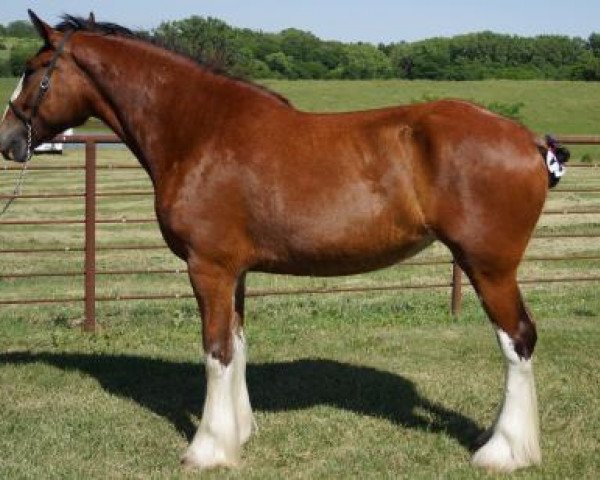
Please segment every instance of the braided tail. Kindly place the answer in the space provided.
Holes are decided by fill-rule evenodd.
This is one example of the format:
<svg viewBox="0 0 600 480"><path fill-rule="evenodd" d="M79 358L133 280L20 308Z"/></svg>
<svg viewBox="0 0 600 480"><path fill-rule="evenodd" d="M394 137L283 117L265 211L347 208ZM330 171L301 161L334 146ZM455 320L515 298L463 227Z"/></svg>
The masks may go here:
<svg viewBox="0 0 600 480"><path fill-rule="evenodd" d="M546 135L543 141L542 140L538 141L538 148L542 157L545 166L548 172L548 183L550 188L555 187L566 172L565 164L569 161L571 155L569 150L559 143L557 139L550 135Z"/></svg>

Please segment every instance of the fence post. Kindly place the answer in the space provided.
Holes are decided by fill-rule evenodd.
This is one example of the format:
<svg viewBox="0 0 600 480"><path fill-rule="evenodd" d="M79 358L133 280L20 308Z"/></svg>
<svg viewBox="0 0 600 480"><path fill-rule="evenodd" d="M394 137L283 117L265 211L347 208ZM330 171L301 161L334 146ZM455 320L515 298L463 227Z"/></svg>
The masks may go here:
<svg viewBox="0 0 600 480"><path fill-rule="evenodd" d="M86 190L85 199L85 280L84 289L85 307L84 305L85 318L83 326L84 331L89 332L94 332L96 327L95 308L95 302L96 292L95 285L96 263L96 181L96 145L94 141L88 139L85 143L85 186Z"/></svg>
<svg viewBox="0 0 600 480"><path fill-rule="evenodd" d="M457 316L460 314L462 306L462 271L454 259L452 266L452 289L451 308L451 312L453 316Z"/></svg>

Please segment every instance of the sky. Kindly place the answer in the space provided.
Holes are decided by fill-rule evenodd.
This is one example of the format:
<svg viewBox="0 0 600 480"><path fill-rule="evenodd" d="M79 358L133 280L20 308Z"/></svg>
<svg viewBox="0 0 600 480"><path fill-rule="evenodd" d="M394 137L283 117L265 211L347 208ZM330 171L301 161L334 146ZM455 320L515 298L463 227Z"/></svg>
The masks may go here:
<svg viewBox="0 0 600 480"><path fill-rule="evenodd" d="M595 0L453 0L218 0L38 0L2 0L0 7L0 24L28 18L26 11L29 7L48 23L56 24L64 13L86 16L93 10L98 21L110 21L134 29L152 29L164 21L183 19L195 15L216 17L233 26L273 32L292 27L310 31L322 39L356 42L386 43L417 40L437 36L446 36L486 30L529 36L541 34L560 34L587 38L591 32L600 32L600 1Z"/></svg>

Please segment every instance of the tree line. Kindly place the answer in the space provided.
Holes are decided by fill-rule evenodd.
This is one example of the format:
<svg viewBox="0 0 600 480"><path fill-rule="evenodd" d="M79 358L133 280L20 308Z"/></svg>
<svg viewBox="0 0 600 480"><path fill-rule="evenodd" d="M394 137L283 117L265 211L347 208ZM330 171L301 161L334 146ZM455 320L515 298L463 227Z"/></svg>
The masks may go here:
<svg viewBox="0 0 600 480"><path fill-rule="evenodd" d="M221 20L209 17L192 16L187 19L165 22L152 31L135 32L169 48L175 49L203 62L209 63L237 75L253 78L312 79L390 79L471 80L496 79L539 79L600 81L600 33L593 33L587 38L550 35L531 37L483 32L417 41L374 45L369 43L348 43L322 40L310 32L292 28L273 33L233 27ZM20 75L25 59L38 48L35 32L28 22L18 21L0 26L0 75ZM9 38L20 40L9 45ZM2 57L2 49L11 51Z"/></svg>

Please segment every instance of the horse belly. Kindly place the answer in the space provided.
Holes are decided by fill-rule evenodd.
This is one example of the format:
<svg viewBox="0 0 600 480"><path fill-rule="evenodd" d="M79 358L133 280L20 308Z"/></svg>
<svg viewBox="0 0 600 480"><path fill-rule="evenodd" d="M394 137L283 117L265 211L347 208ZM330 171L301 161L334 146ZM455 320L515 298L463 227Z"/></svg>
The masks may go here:
<svg viewBox="0 0 600 480"><path fill-rule="evenodd" d="M434 239L414 217L406 212L395 212L390 208L379 208L377 202L365 202L360 204L350 203L342 209L322 204L314 211L296 218L288 217L282 220L277 231L281 234L273 243L274 248L270 250L269 260L260 264L256 269L265 272L299 275L331 276L361 273L389 266L415 254L432 243ZM274 224L280 223L271 219Z"/></svg>
<svg viewBox="0 0 600 480"><path fill-rule="evenodd" d="M371 250L367 252L343 252L335 254L329 251L320 254L298 255L291 260L279 263L273 263L259 271L304 276L337 276L358 274L388 267L414 255L434 242L432 238L424 238L409 243Z"/></svg>

